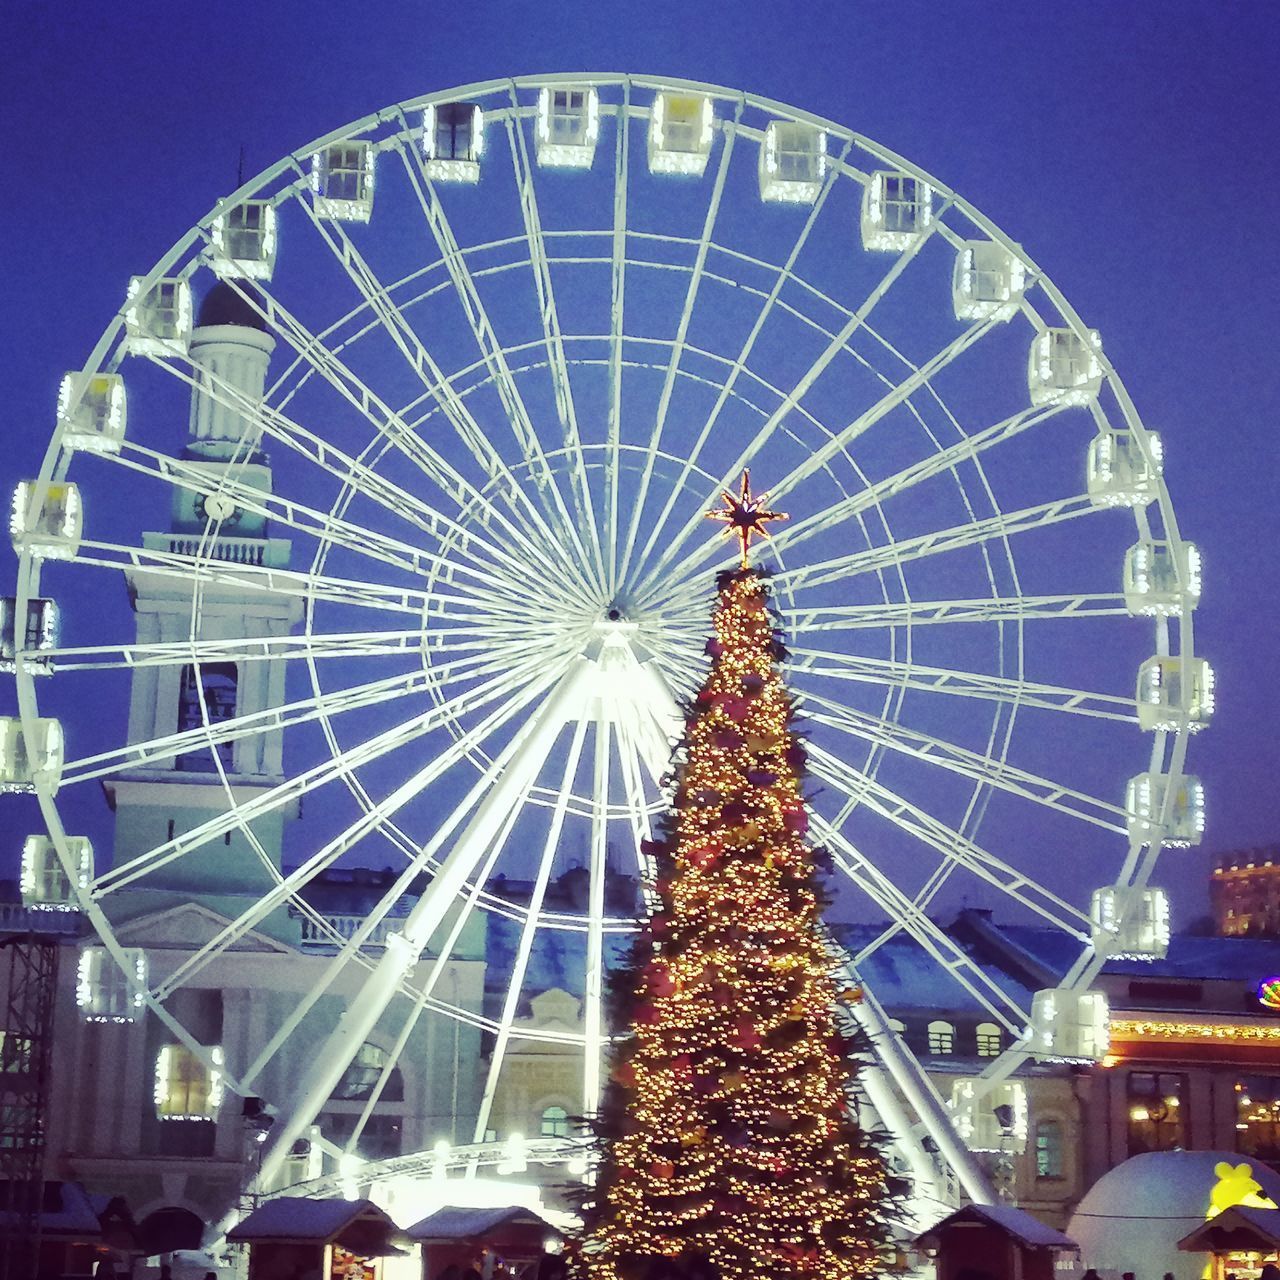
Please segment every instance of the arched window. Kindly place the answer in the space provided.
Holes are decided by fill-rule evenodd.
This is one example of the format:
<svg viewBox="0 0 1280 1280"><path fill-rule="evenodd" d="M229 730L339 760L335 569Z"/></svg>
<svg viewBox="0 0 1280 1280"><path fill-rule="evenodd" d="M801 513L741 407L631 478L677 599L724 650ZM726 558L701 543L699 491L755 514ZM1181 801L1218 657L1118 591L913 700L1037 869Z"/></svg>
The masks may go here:
<svg viewBox="0 0 1280 1280"><path fill-rule="evenodd" d="M1065 1177L1064 1156L1064 1127L1061 1120L1054 1118L1039 1120L1035 1126L1034 1139L1036 1179L1059 1179Z"/></svg>
<svg viewBox="0 0 1280 1280"><path fill-rule="evenodd" d="M955 1043L955 1028L953 1024L942 1020L936 1020L929 1023L928 1028L928 1053L932 1055L950 1055L954 1053Z"/></svg>
<svg viewBox="0 0 1280 1280"><path fill-rule="evenodd" d="M187 665L182 670L179 696L178 731L183 732L202 728L207 720L210 729L233 718L236 712L238 685L238 670L234 663L206 663L199 666ZM178 768L185 771L206 772L213 770L213 763L208 751L194 751L178 756ZM224 768L233 767L233 741L221 741L214 747Z"/></svg>
<svg viewBox="0 0 1280 1280"><path fill-rule="evenodd" d="M377 1083L390 1060L390 1055L378 1046L366 1041L360 1046L334 1091L333 1097L337 1100L354 1102L367 1100L372 1096ZM379 1101L398 1102L404 1099L403 1079L399 1067L394 1067L390 1072L385 1086L379 1096Z"/></svg>
<svg viewBox="0 0 1280 1280"><path fill-rule="evenodd" d="M569 1127L568 1114L565 1108L557 1105L547 1106L542 1112L540 1119L540 1136L560 1138L568 1136Z"/></svg>
<svg viewBox="0 0 1280 1280"><path fill-rule="evenodd" d="M993 1023L980 1023L976 1029L976 1043L977 1057L997 1057L1001 1050L1002 1039L1000 1026Z"/></svg>

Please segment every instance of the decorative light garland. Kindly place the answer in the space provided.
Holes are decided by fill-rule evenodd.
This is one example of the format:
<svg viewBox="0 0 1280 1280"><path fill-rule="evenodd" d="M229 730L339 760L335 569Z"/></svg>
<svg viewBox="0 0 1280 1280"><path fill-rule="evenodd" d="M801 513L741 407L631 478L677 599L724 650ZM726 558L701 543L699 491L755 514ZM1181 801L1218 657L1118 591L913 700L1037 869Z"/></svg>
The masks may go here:
<svg viewBox="0 0 1280 1280"><path fill-rule="evenodd" d="M647 1259L677 1259L695 1275L697 1262L712 1264L723 1280L861 1280L881 1273L890 1185L884 1162L848 1112L846 1046L835 1026L833 1005L858 993L840 992L819 932L820 908L803 791L805 751L791 727L792 707L776 663L783 653L761 577L748 567L721 576L707 678L688 711L685 736L673 768L673 804L664 826L644 848L656 869L653 916L639 934L625 982L633 1033L617 1049L597 1128L603 1139L598 1182L584 1213L586 1233L572 1252L575 1271L584 1280L643 1280ZM740 496L725 492L727 532L740 540L743 561L764 520L781 518L751 497L746 476Z"/></svg>
<svg viewBox="0 0 1280 1280"><path fill-rule="evenodd" d="M1192 1038L1222 1040L1273 1041L1280 1040L1280 1022L1273 1024L1203 1023L1180 1021L1136 1020L1112 1019L1110 1024L1112 1039L1147 1038L1173 1039L1178 1038Z"/></svg>

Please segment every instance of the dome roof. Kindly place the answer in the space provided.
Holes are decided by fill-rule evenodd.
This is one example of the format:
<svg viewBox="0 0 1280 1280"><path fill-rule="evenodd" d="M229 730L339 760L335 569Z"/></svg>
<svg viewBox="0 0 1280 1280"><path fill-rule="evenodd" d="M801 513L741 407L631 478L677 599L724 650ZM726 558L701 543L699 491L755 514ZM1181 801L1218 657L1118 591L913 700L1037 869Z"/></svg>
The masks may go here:
<svg viewBox="0 0 1280 1280"><path fill-rule="evenodd" d="M260 297L254 288L244 281L239 281L234 287L227 280L219 280L204 297L199 306L196 323L197 327L232 325L267 332L268 327L263 317L254 310L247 299L252 299L260 304Z"/></svg>
<svg viewBox="0 0 1280 1280"><path fill-rule="evenodd" d="M1176 1243L1204 1221L1211 1204L1221 1208L1246 1198L1256 1204L1266 1204L1267 1197L1280 1205L1280 1176L1261 1161L1230 1151L1168 1151L1138 1154L1103 1175L1081 1199L1066 1232L1080 1247L1084 1265L1118 1276L1125 1271L1154 1275L1170 1272L1179 1280L1199 1280L1206 1255L1177 1252ZM1229 1176L1221 1176L1218 1166L1229 1165Z"/></svg>

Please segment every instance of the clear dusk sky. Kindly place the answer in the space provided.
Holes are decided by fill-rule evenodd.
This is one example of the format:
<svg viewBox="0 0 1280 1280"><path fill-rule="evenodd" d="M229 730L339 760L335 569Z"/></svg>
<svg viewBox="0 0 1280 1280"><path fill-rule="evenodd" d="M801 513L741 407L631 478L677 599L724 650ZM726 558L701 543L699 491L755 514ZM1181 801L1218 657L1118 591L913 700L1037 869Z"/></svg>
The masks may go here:
<svg viewBox="0 0 1280 1280"><path fill-rule="evenodd" d="M326 130L406 97L488 78L551 71L632 71L702 80L752 90L847 124L938 175L1028 248L1103 342L1147 424L1165 437L1166 473L1183 535L1201 546L1206 574L1197 645L1218 671L1218 719L1192 743L1190 767L1206 779L1210 829L1202 852L1170 853L1203 873L1209 852L1280 840L1276 738L1280 712L1277 602L1280 598L1280 522L1276 510L1280 428L1280 251L1275 219L1280 203L1280 4L1273 0L1082 0L1069 4L1006 0L667 3L296 2L208 5L70 0L61 4L9 6L0 89L7 161L0 217L5 288L0 338L6 420L0 475L5 487L39 469L61 373L82 363L120 304L124 289L235 184L242 147L246 177ZM5 837L16 847L30 820L24 817ZM0 703L13 705L7 676Z"/></svg>

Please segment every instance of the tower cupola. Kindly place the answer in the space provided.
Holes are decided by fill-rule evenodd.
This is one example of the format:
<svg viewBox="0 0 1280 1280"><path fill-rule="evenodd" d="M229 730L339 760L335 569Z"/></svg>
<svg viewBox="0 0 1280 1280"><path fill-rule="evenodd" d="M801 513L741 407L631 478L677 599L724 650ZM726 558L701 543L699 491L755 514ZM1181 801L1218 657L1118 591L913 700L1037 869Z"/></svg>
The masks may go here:
<svg viewBox="0 0 1280 1280"><path fill-rule="evenodd" d="M243 442L255 436L254 414L263 400L268 363L276 342L259 310L260 297L252 285L242 280L219 280L202 299L190 343L190 355L197 368L198 387L192 396L187 455L221 461L244 452Z"/></svg>

